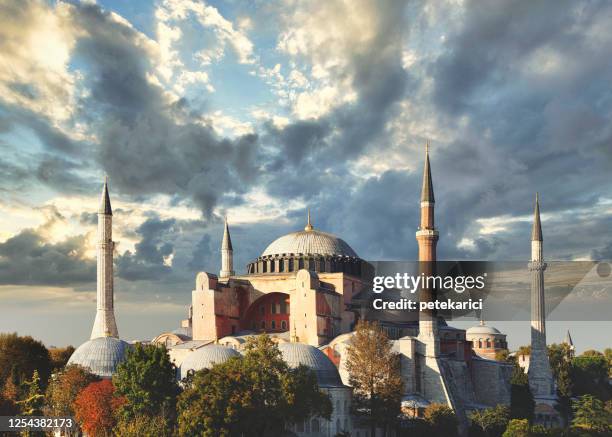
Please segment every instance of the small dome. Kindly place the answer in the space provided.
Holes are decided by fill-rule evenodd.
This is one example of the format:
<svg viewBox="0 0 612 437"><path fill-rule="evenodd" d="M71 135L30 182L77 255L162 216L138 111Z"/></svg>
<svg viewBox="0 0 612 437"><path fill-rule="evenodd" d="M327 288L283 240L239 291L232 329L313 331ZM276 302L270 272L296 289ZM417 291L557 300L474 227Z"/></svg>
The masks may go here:
<svg viewBox="0 0 612 437"><path fill-rule="evenodd" d="M67 364L76 364L89 369L93 373L104 378L110 378L116 370L118 365L125 359L127 351L132 347L130 344L117 338L108 336L92 339L84 343L74 351Z"/></svg>
<svg viewBox="0 0 612 437"><path fill-rule="evenodd" d="M328 255L345 256L357 258L358 256L352 248L343 240L331 234L315 230L305 230L288 234L280 237L271 243L264 251L261 256L289 254L320 255Z"/></svg>
<svg viewBox="0 0 612 437"><path fill-rule="evenodd" d="M482 325L473 327L467 329L466 334L469 335L473 334L482 335L497 335L501 334L501 332L495 328L490 326Z"/></svg>
<svg viewBox="0 0 612 437"><path fill-rule="evenodd" d="M240 353L235 350L228 347L215 344L210 344L190 352L182 362L180 366L180 377L181 379L185 378L190 370L197 371L206 368L210 368L215 364L219 364L225 362L231 357L240 356Z"/></svg>
<svg viewBox="0 0 612 437"><path fill-rule="evenodd" d="M310 345L298 343L279 343L278 347L282 354L283 358L290 367L294 368L300 365L304 365L315 371L319 386L324 387L335 387L343 385L336 367L322 351L315 347Z"/></svg>

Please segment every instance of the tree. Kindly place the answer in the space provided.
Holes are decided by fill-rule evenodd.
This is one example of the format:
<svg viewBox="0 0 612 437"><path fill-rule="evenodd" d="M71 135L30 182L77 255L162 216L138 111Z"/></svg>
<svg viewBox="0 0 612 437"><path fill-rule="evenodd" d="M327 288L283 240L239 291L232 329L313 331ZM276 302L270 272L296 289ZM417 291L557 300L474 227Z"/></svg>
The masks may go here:
<svg viewBox="0 0 612 437"><path fill-rule="evenodd" d="M553 376L555 380L559 378L559 373L564 366L568 363L570 363L574 356L574 354L570 346L566 343L559 344L552 344L548 346L548 356L551 369Z"/></svg>
<svg viewBox="0 0 612 437"><path fill-rule="evenodd" d="M458 436L458 420L453 410L444 404L433 403L426 408L424 412L424 418L432 435L437 436L453 437Z"/></svg>
<svg viewBox="0 0 612 437"><path fill-rule="evenodd" d="M74 404L75 417L85 432L90 436L94 437L107 436L111 435L113 429L116 423L115 418L118 410L126 399L114 396L115 390L113 383L106 379L98 382L92 382L87 386L78 394Z"/></svg>
<svg viewBox="0 0 612 437"><path fill-rule="evenodd" d="M46 392L46 401L45 414L52 416L75 416L74 403L79 393L92 382L98 381L100 378L78 365L69 365L60 372L52 377Z"/></svg>
<svg viewBox="0 0 612 437"><path fill-rule="evenodd" d="M612 348L606 348L604 351L604 355L606 358L608 362L609 377L612 377Z"/></svg>
<svg viewBox="0 0 612 437"><path fill-rule="evenodd" d="M34 340L31 336L21 337L15 333L10 334L0 334L0 385L4 385L5 381L10 376L12 371L16 371L16 384L19 386L25 381L30 379L36 369L38 371L41 387L46 387L49 376L52 369L51 361L48 350L41 342Z"/></svg>
<svg viewBox="0 0 612 437"><path fill-rule="evenodd" d="M265 334L249 340L244 357L233 357L223 363L214 365L211 369L203 369L195 373L179 398L178 407L179 434L186 436L244 436L279 435L289 425L317 415L329 419L332 409L328 395L320 391L313 371L303 365L291 370L283 360L277 345Z"/></svg>
<svg viewBox="0 0 612 437"><path fill-rule="evenodd" d="M0 404L0 415L7 415L5 416L16 415L20 412L17 403L20 397L20 392L18 383L18 379L16 367L13 367L2 388L0 398L2 401Z"/></svg>
<svg viewBox="0 0 612 437"><path fill-rule="evenodd" d="M526 419L530 422L533 418L535 403L529 387L528 375L516 363L515 365L511 379L511 396L510 417L513 419Z"/></svg>
<svg viewBox="0 0 612 437"><path fill-rule="evenodd" d="M22 415L29 416L38 416L42 415L42 409L44 402L44 396L41 387L39 374L37 370L34 370L31 380L25 382L24 384L27 388L26 394L24 399L16 402L19 405Z"/></svg>
<svg viewBox="0 0 612 437"><path fill-rule="evenodd" d="M51 357L52 368L59 370L65 367L68 361L75 350L74 346L68 346L64 348L53 348L49 349L50 359Z"/></svg>
<svg viewBox="0 0 612 437"><path fill-rule="evenodd" d="M502 437L529 437L530 433L529 428L529 421L526 419L512 419L509 423L507 428Z"/></svg>
<svg viewBox="0 0 612 437"><path fill-rule="evenodd" d="M571 378L573 382L573 395L580 396L586 394L593 394L604 402L612 398L612 390L608 382L608 360L601 354L596 354L584 355L573 358L571 368Z"/></svg>
<svg viewBox="0 0 612 437"><path fill-rule="evenodd" d="M115 435L122 437L170 437L173 435L165 419L160 416L154 416L140 415L128 420L120 419L115 428Z"/></svg>
<svg viewBox="0 0 612 437"><path fill-rule="evenodd" d="M385 332L377 322L359 321L355 333L347 349L347 360L346 365L349 375L350 384L353 388L353 399L352 403L354 413L364 424L370 428L370 432L373 436L378 426L386 431L387 427L395 422L400 412L403 389L403 382L401 376L399 355L392 351L392 343L388 338Z"/></svg>
<svg viewBox="0 0 612 437"><path fill-rule="evenodd" d="M504 405L497 405L496 407L483 410L478 410L471 413L469 417L473 427L475 427L481 432L478 434L488 437L500 437L506 428L510 419L510 409Z"/></svg>
<svg viewBox="0 0 612 437"><path fill-rule="evenodd" d="M582 396L577 400L573 402L574 417L572 424L574 427L593 431L601 433L612 432L612 416L603 402L592 395L587 394Z"/></svg>
<svg viewBox="0 0 612 437"><path fill-rule="evenodd" d="M150 417L161 416L172 427L176 418L176 400L179 392L179 388L176 379L176 368L170 360L165 346L137 344L135 348L128 351L126 358L118 367L116 372L113 376L113 383L118 396L124 396L126 401L122 406L119 413L122 419L128 421L138 416L146 415Z"/></svg>

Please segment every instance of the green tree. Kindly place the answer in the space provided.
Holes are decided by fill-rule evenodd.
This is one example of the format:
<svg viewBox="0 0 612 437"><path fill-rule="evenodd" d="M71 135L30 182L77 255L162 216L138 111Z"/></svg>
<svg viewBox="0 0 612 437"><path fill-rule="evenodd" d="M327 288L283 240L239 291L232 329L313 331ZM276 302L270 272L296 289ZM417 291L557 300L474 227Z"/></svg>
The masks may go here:
<svg viewBox="0 0 612 437"><path fill-rule="evenodd" d="M529 421L526 419L511 419L506 430L503 434L503 437L530 437L530 432Z"/></svg>
<svg viewBox="0 0 612 437"><path fill-rule="evenodd" d="M606 348L604 351L604 355L606 358L608 362L608 365L609 377L612 377L612 348Z"/></svg>
<svg viewBox="0 0 612 437"><path fill-rule="evenodd" d="M203 369L195 373L179 398L178 407L179 434L185 436L245 436L280 435L287 426L314 416L318 416L329 419L332 409L328 395L320 391L314 372L303 365L291 370L285 362L276 344L266 334L249 340L244 357L233 357L223 363L214 365L211 369Z"/></svg>
<svg viewBox="0 0 612 437"><path fill-rule="evenodd" d="M44 403L44 397L40 382L40 378L37 370L34 370L32 377L29 381L24 382L24 384L27 388L26 394L23 400L17 401L17 404L20 406L21 414L27 416L38 416L42 415L42 410Z"/></svg>
<svg viewBox="0 0 612 437"><path fill-rule="evenodd" d="M458 420L453 410L444 404L433 403L426 408L424 412L424 417L428 430L431 434L428 435L438 436L453 437L458 436Z"/></svg>
<svg viewBox="0 0 612 437"><path fill-rule="evenodd" d="M594 354L584 355L572 358L571 373L571 378L573 382L573 395L580 396L586 394L590 394L594 395L604 402L612 398L612 390L608 382L608 376L609 372L608 365L608 360L601 354Z"/></svg>
<svg viewBox="0 0 612 437"><path fill-rule="evenodd" d="M74 403L79 393L92 382L100 380L97 376L78 365L69 365L52 377L46 392L45 401L45 414L52 416L75 416Z"/></svg>
<svg viewBox="0 0 612 437"><path fill-rule="evenodd" d="M169 427L167 422L162 416L154 416L140 415L130 419L122 419L115 427L114 432L117 437L170 437L173 435L172 431Z"/></svg>
<svg viewBox="0 0 612 437"><path fill-rule="evenodd" d="M600 433L612 432L612 416L603 402L592 395L588 394L582 396L577 400L573 402L574 417L572 424L575 428L590 430Z"/></svg>
<svg viewBox="0 0 612 437"><path fill-rule="evenodd" d="M479 432L476 434L488 437L500 437L506 428L510 419L510 408L504 405L497 405L496 407L483 410L478 410L471 413L469 417L472 424L472 428L476 428Z"/></svg>
<svg viewBox="0 0 612 437"><path fill-rule="evenodd" d="M515 363L511 380L511 396L510 417L513 419L526 419L531 422L534 413L535 403L529 387L528 375Z"/></svg>
<svg viewBox="0 0 612 437"><path fill-rule="evenodd" d="M128 350L126 358L118 367L116 372L113 376L113 382L116 396L123 396L127 400L120 408L118 413L121 419L127 421L142 415L151 417L160 416L172 427L176 418L176 400L180 391L176 379L176 368L170 360L165 346L137 344L135 348Z"/></svg>
<svg viewBox="0 0 612 437"><path fill-rule="evenodd" d="M400 412L403 389L403 382L401 376L399 356L392 351L392 343L388 338L385 332L377 322L360 321L347 349L347 358L346 365L349 375L350 384L353 388L353 411L362 423L370 428L370 432L373 436L377 427L385 430L396 421Z"/></svg>
<svg viewBox="0 0 612 437"><path fill-rule="evenodd" d="M39 384L45 388L52 369L52 365L48 350L42 343L29 336L23 337L18 336L15 332L11 334L0 334L0 386L4 386L5 382L12 372L16 372L13 376L17 378L16 382L19 387L25 380L30 380L35 370L37 370L40 380Z"/></svg>
<svg viewBox="0 0 612 437"><path fill-rule="evenodd" d="M551 369L553 376L555 380L559 378L559 373L565 365L565 364L570 363L574 356L571 347L565 343L559 344L552 344L548 346L548 356Z"/></svg>

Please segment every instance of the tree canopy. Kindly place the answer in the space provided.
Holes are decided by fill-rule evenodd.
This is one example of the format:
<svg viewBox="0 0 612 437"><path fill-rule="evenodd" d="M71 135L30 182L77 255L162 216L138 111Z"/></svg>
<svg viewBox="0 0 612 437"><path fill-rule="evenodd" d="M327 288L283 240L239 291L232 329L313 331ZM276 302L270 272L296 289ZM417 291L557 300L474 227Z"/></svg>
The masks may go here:
<svg viewBox="0 0 612 437"><path fill-rule="evenodd" d="M372 435L377 427L385 428L396 421L400 413L403 384L401 373L399 355L392 351L392 344L385 332L377 322L360 321L347 349L347 357L346 366L349 374L350 384L353 388L353 411L362 423L370 428Z"/></svg>
<svg viewBox="0 0 612 437"><path fill-rule="evenodd" d="M223 363L214 365L211 369L203 369L195 373L179 398L178 407L179 434L187 436L228 436L241 435L245 436L278 435L289 425L313 416L329 418L332 408L328 395L320 391L314 371L302 365L294 369L288 367L275 343L265 334L249 341L243 357L233 357Z"/></svg>
<svg viewBox="0 0 612 437"><path fill-rule="evenodd" d="M105 437L111 434L116 424L116 415L117 411L126 400L115 396L115 389L111 380L106 379L98 382L92 382L79 393L74 404L75 417L81 427L89 436L96 437Z"/></svg>

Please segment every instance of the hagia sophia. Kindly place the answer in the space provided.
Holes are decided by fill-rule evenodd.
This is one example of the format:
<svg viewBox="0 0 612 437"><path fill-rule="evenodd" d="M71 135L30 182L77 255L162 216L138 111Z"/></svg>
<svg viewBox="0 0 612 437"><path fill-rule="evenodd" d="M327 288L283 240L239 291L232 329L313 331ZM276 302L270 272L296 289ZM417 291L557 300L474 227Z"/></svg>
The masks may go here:
<svg viewBox="0 0 612 437"><path fill-rule="evenodd" d="M291 366L306 365L314 370L320 387L332 400L333 412L330 420L314 417L287 430L297 436L332 436L343 431L359 437L373 437L352 418L351 411L351 389L346 365L347 349L350 345L356 323L361 319L378 320L386 331L401 359L401 373L404 384L402 411L406 416L419 416L430 403L443 403L454 410L463 430L468 426L468 414L472 411L510 403L512 365L496 360L497 353L507 349L506 335L483 322L467 330L452 327L434 313L422 312L410 321L386 317L384 312L365 308L373 286L368 280L372 266L364 260L341 238L314 228L309 212L304 229L277 238L256 258L247 265L245 274L236 274L233 261L234 248L226 218L221 244L221 269L218 275L210 272L197 272L188 315L176 330L158 334L151 342L165 345L177 369L177 378L181 379L190 373L241 354L248 338L266 333L276 341L284 359ZM114 315L112 213L108 183L104 183L98 217L97 272L97 309L90 340L78 347L69 362L82 365L103 377L110 377L132 345L120 339ZM557 425L559 418L555 408L555 385L546 353L546 332L545 327L542 237L538 200L536 199L532 236L532 254L529 266L532 277L532 350L528 373L531 390L536 400L536 421L547 426ZM416 234L419 250L419 261L436 261L439 234L435 224L435 200L429 154L426 148L420 203L420 225ZM435 290L421 290L420 299L434 299Z"/></svg>

